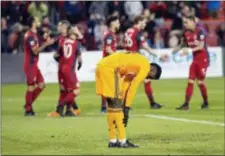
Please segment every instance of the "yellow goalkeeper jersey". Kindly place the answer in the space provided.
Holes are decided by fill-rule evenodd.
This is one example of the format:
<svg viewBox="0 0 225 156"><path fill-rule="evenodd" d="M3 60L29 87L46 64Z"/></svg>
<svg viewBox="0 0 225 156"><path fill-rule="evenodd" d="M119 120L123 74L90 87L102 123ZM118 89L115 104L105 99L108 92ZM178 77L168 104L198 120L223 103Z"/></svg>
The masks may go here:
<svg viewBox="0 0 225 156"><path fill-rule="evenodd" d="M118 71L120 75L120 77L126 76L126 75L130 74L134 75L134 77L131 81L127 91L126 90L125 104L127 107L131 107L130 106L136 93L136 91L140 83L145 79L147 75L150 70L150 64L147 58L144 56L140 54L136 53L115 53L105 58L98 62L97 66L102 66L110 68L114 68L113 69Z"/></svg>

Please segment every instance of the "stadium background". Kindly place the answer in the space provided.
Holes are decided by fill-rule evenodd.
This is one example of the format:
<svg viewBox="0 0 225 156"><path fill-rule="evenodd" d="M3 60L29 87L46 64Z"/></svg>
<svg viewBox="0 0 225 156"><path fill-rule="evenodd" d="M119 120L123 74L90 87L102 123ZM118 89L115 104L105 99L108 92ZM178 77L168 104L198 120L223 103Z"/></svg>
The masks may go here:
<svg viewBox="0 0 225 156"><path fill-rule="evenodd" d="M220 47L224 46L225 28L224 18L225 14L225 1L210 1L196 2L192 1L188 2L179 2L175 1L169 2L154 2L138 1L134 2L128 1L110 1L106 2L74 1L41 2L17 1L1 1L1 45L2 61L2 74L3 72L2 82L5 83L23 82L24 78L22 69L23 53L23 35L27 29L26 20L29 16L34 16L39 18L42 22L41 28L44 32L51 30L52 35L56 34L57 28L57 23L61 20L65 19L69 20L72 24L76 24L80 30L84 35L86 41L83 47L83 51L88 52L93 51L97 52L101 50L103 34L107 28L104 22L108 15L116 15L120 17L121 25L120 31L117 33L118 49L123 49L123 36L126 29L131 26L134 16L142 14L148 19L147 26L144 33L148 43L152 48L157 49L172 48L179 44L180 37L178 33L182 31L182 16L190 14L194 15L199 19L198 26L202 28L207 35L207 41L208 47ZM55 44L43 50L43 53L53 53L56 49L56 44ZM57 65L55 64L54 68L49 69L55 71ZM51 64L54 64L51 60L45 60ZM40 43L44 40L40 37ZM98 58L99 54L96 56L92 56ZM13 64L9 62L14 62Z"/></svg>
<svg viewBox="0 0 225 156"><path fill-rule="evenodd" d="M2 154L33 154L37 155L44 154L62 155L69 154L131 154L161 154L196 155L203 154L210 155L215 154L219 155L224 154L224 87L225 59L224 53L225 29L224 17L225 13L225 1L181 2L176 1L170 2L145 2L137 1L133 2L113 1L106 2L62 1L53 2L1 1L1 65L2 97L1 101L2 129ZM47 84L45 90L34 105L37 116L31 119L24 118L22 108L24 104L25 80L23 69L23 35L27 29L26 20L28 16L36 16L43 21L41 28L45 31L51 30L55 35L57 23L64 18L78 26L84 35L86 42L83 48L84 65L78 73L81 81L94 75L94 63L102 57L101 46L102 35L106 28L104 21L109 14L115 14L120 16L121 28L118 34L118 41L119 49L123 49L123 32L132 24L132 20L135 15L144 14L149 20L144 33L149 45L160 52L168 52L179 43L179 33L182 29L182 23L181 19L183 14L192 14L199 18L199 24L207 35L207 43L212 54L211 75L216 70L216 78L207 78L206 82L209 92L210 110L203 112L199 109L201 98L197 86L191 103L191 111L179 113L174 108L183 102L186 80L189 64L191 60L190 55L183 59L179 58L176 63L171 57L169 63L162 64L164 72L171 73L180 79L164 79L152 84L156 100L166 106L160 110L150 110L144 92L143 86L139 87L132 109L128 130L128 137L140 144L142 148L134 150L107 150L107 128L105 116L99 113L100 107L100 98L96 96L94 82L81 82L81 95L76 99L82 111L81 116L75 119L51 119L47 117L48 113L55 109L58 93L58 84ZM56 82L57 63L53 60L52 56L57 47L52 46L45 49L40 55L40 67L46 80ZM161 63L154 58L150 57L151 60Z"/></svg>

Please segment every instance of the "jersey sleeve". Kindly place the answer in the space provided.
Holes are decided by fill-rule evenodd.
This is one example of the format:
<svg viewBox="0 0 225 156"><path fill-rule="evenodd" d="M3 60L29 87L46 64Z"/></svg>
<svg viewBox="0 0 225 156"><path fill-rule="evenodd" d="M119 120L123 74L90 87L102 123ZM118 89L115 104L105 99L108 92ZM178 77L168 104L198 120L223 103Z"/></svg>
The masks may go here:
<svg viewBox="0 0 225 156"><path fill-rule="evenodd" d="M149 64L148 62L144 62L138 73L132 81L127 93L127 95L125 101L125 105L126 107L130 107L136 93L136 91L141 82L145 79L149 71Z"/></svg>
<svg viewBox="0 0 225 156"><path fill-rule="evenodd" d="M197 36L198 38L198 40L203 41L205 41L205 35L203 31L201 30L200 29Z"/></svg>
<svg viewBox="0 0 225 156"><path fill-rule="evenodd" d="M109 35L106 36L104 40L105 45L111 46L113 42L113 36L109 34Z"/></svg>
<svg viewBox="0 0 225 156"><path fill-rule="evenodd" d="M138 32L137 35L136 40L137 38L138 43L142 45L143 44L147 41L146 40L142 33L140 32Z"/></svg>
<svg viewBox="0 0 225 156"><path fill-rule="evenodd" d="M27 43L30 48L34 48L37 44L37 43L34 38L33 36L29 36L27 39Z"/></svg>

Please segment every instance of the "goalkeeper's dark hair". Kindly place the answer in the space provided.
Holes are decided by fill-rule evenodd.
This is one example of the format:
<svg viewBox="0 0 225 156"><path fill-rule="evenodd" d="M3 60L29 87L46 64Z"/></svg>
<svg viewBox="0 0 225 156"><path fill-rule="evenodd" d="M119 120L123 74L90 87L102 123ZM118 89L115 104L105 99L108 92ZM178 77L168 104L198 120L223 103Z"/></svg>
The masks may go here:
<svg viewBox="0 0 225 156"><path fill-rule="evenodd" d="M155 63L151 63L150 65L156 67L157 71L156 75L155 76L155 80L156 80L160 79L162 71L162 70L161 66Z"/></svg>
<svg viewBox="0 0 225 156"><path fill-rule="evenodd" d="M119 18L118 16L109 16L106 20L106 24L109 28L111 24L111 22L113 22L120 19Z"/></svg>
<svg viewBox="0 0 225 156"><path fill-rule="evenodd" d="M32 16L29 16L27 20L27 25L31 28L35 20L36 19Z"/></svg>

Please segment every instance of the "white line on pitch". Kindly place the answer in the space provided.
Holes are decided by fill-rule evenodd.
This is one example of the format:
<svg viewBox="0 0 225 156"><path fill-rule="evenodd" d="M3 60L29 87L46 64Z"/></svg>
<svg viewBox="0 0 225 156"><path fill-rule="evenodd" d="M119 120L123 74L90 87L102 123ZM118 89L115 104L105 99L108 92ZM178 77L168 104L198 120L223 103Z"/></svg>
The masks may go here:
<svg viewBox="0 0 225 156"><path fill-rule="evenodd" d="M134 115L137 116L144 116L146 117L159 119L166 120L179 121L181 122L194 123L204 124L213 125L224 127L225 125L224 123L220 123L208 121L202 120L194 120L182 118L170 117L166 116L154 115L146 114L144 115Z"/></svg>

